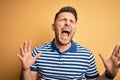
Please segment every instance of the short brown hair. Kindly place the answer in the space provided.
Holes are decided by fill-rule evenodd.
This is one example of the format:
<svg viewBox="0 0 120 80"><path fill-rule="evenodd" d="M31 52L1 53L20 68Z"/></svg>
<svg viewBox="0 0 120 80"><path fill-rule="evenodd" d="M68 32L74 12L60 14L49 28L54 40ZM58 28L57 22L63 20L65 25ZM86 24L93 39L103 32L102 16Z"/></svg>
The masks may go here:
<svg viewBox="0 0 120 80"><path fill-rule="evenodd" d="M57 12L55 16L54 21L55 22L59 14L63 12L69 12L73 14L76 20L77 23L77 18L78 20L77 15L76 9L70 6L67 6L62 8L58 11L60 12Z"/></svg>

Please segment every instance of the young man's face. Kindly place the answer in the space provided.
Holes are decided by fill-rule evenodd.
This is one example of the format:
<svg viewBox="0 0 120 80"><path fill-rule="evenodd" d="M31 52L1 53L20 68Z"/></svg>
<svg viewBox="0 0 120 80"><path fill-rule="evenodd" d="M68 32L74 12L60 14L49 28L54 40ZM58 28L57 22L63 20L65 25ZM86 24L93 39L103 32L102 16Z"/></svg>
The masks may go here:
<svg viewBox="0 0 120 80"><path fill-rule="evenodd" d="M63 12L59 14L56 20L52 26L52 27L55 32L55 38L58 44L65 45L70 43L76 30L76 22L75 18L73 14L68 12Z"/></svg>

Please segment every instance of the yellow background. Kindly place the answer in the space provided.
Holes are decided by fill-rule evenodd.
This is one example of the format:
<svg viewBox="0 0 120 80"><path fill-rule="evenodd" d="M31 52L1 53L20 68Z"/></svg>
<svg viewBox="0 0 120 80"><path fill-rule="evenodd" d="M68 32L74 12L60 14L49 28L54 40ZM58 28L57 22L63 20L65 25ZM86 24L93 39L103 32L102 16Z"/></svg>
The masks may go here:
<svg viewBox="0 0 120 80"><path fill-rule="evenodd" d="M51 28L53 21L55 13L62 7L65 6L71 6L75 7L78 13L78 16L77 31L74 37L74 40L92 51L95 57L97 66L100 73L101 75L104 71L104 67L102 62L99 56L99 53L102 53L108 59L111 54L113 49L116 44L120 44L120 0L32 0L0 0L0 80L19 80L20 71L21 67L21 63L15 54L19 53L19 46L26 40L31 40L32 42L32 50L35 46L45 43L43 42L48 42L52 40L54 36L54 34ZM119 80L120 78L120 70L117 76L116 76L115 80Z"/></svg>

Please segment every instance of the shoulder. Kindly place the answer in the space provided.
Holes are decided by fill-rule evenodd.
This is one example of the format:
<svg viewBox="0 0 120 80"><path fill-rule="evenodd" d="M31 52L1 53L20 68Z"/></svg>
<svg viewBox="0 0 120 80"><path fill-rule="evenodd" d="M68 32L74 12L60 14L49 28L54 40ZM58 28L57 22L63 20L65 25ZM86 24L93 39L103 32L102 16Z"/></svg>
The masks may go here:
<svg viewBox="0 0 120 80"><path fill-rule="evenodd" d="M80 44L75 42L76 44L76 52L81 53L83 53L90 56L91 54L92 56L92 51Z"/></svg>
<svg viewBox="0 0 120 80"><path fill-rule="evenodd" d="M43 51L47 51L51 50L51 42L47 42L41 45L36 46L32 51L33 56L37 54L38 53L42 53Z"/></svg>
<svg viewBox="0 0 120 80"><path fill-rule="evenodd" d="M78 43L76 43L76 47L78 50L79 51L86 51L91 53L91 50L90 50L82 45Z"/></svg>
<svg viewBox="0 0 120 80"><path fill-rule="evenodd" d="M49 42L47 42L43 44L36 47L34 47L38 50L47 49L45 48L50 48L51 47L51 43Z"/></svg>
<svg viewBox="0 0 120 80"><path fill-rule="evenodd" d="M94 54L93 56L92 51L85 47L77 43L76 42L77 50L76 51L81 54L84 58L85 59L89 60L90 63L94 62L95 58L94 60Z"/></svg>

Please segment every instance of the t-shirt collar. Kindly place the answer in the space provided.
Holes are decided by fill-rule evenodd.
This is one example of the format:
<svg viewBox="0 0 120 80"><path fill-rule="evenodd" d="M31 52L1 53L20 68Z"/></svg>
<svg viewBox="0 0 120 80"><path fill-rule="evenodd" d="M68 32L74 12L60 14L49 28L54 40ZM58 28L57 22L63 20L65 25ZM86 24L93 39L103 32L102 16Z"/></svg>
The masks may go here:
<svg viewBox="0 0 120 80"><path fill-rule="evenodd" d="M73 41L71 41L71 47L67 50L62 53L69 52L76 52L76 43ZM53 41L51 43L52 51L59 51L57 52L61 53L57 47L56 46L54 42L55 39L53 39Z"/></svg>

